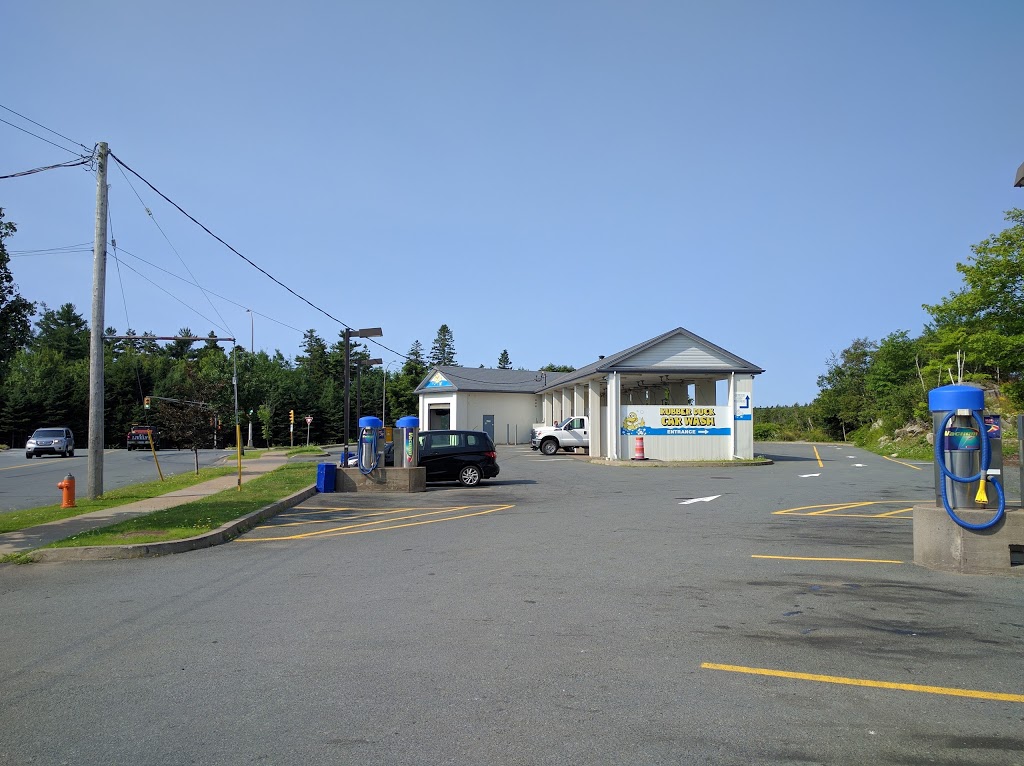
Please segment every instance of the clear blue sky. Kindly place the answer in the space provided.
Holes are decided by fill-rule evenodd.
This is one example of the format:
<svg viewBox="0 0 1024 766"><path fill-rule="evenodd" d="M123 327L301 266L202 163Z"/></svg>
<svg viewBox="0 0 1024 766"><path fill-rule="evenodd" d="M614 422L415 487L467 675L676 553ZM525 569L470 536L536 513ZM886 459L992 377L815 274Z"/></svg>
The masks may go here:
<svg viewBox="0 0 1024 766"><path fill-rule="evenodd" d="M180 0L174 3L40 1L12 4L4 11L0 104L85 145L105 140L118 157L260 267L346 325L383 327L385 335L370 353L394 364L416 339L428 350L442 322L452 329L459 364L493 366L506 348L514 367L533 369L548 363L582 365L681 326L767 370L754 385L757 405L809 403L829 357L862 337L876 340L901 329L918 336L929 318L922 308L961 286L955 263L968 259L971 245L1004 228L1003 211L1024 205L1024 190L1012 188L1013 172L1024 159L1024 4L1018 0L967 2L406 1L277 3ZM243 345L295 357L307 328L333 344L343 327L268 279L111 163L110 213L118 260L108 262L106 324L122 331L235 335ZM7 244L20 294L55 308L68 301L90 317L96 177L76 167L0 182L0 206L20 230ZM73 150L65 151L0 122L0 175L72 159L76 146L0 108L0 118ZM82 252L27 254L76 244Z"/></svg>

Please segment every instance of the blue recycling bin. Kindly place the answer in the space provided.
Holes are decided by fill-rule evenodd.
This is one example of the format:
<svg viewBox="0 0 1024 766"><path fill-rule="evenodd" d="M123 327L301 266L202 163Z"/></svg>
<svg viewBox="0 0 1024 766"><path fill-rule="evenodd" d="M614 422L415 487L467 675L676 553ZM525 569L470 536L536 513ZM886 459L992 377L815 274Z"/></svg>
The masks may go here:
<svg viewBox="0 0 1024 766"><path fill-rule="evenodd" d="M332 463L319 463L317 469L317 474L316 487L318 492L323 493L331 493L335 492L336 482L336 466Z"/></svg>

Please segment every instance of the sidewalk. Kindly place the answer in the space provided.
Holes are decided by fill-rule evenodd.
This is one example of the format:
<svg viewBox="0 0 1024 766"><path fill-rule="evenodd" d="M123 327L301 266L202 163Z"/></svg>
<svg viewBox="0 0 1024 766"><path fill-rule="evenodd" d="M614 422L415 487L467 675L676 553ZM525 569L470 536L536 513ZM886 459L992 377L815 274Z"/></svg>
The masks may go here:
<svg viewBox="0 0 1024 766"><path fill-rule="evenodd" d="M190 502L237 486L239 476L235 473L186 488L144 500L56 521L0 535L0 556L15 553L24 553L80 533ZM194 549L218 542L232 531L231 524L195 538L171 543L79 548L49 549L44 554L36 555L36 560L54 561L59 559L114 558L136 557ZM242 483L282 466L289 459L283 454L270 454L257 459L242 461ZM288 501L299 502L294 494ZM105 548L109 555L102 555ZM305 490L306 497L312 492Z"/></svg>

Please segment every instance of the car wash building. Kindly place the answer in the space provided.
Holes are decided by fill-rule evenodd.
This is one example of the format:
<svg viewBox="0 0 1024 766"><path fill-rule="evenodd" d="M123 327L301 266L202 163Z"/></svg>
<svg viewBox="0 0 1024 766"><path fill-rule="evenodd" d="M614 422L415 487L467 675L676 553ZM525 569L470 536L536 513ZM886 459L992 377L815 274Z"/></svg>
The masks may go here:
<svg viewBox="0 0 1024 766"><path fill-rule="evenodd" d="M641 438L646 459L670 461L753 459L753 380L764 370L684 329L678 328L568 373L446 366L433 367L417 389L421 427L431 430L465 429L486 431L497 444L528 444L535 424L552 425L570 417L587 417L591 456L624 461L634 456L637 437Z"/></svg>

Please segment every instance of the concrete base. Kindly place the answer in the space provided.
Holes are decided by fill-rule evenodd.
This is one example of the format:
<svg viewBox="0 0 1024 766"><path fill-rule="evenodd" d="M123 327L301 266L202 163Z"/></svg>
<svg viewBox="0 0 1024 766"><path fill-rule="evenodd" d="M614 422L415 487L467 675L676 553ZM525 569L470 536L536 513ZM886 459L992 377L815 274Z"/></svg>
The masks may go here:
<svg viewBox="0 0 1024 766"><path fill-rule="evenodd" d="M1024 510L1018 508L1008 509L1002 521L993 527L980 531L965 529L954 522L943 506L914 505L913 527L914 563L931 569L969 574L1003 574L1024 575ZM968 523L977 524L984 523L993 517L995 510L956 509L957 515Z"/></svg>
<svg viewBox="0 0 1024 766"><path fill-rule="evenodd" d="M425 468L420 467L408 469L402 468L379 468L366 475L357 468L346 468L338 469L336 476L336 492L379 492L383 493L414 492L422 492L426 491Z"/></svg>

